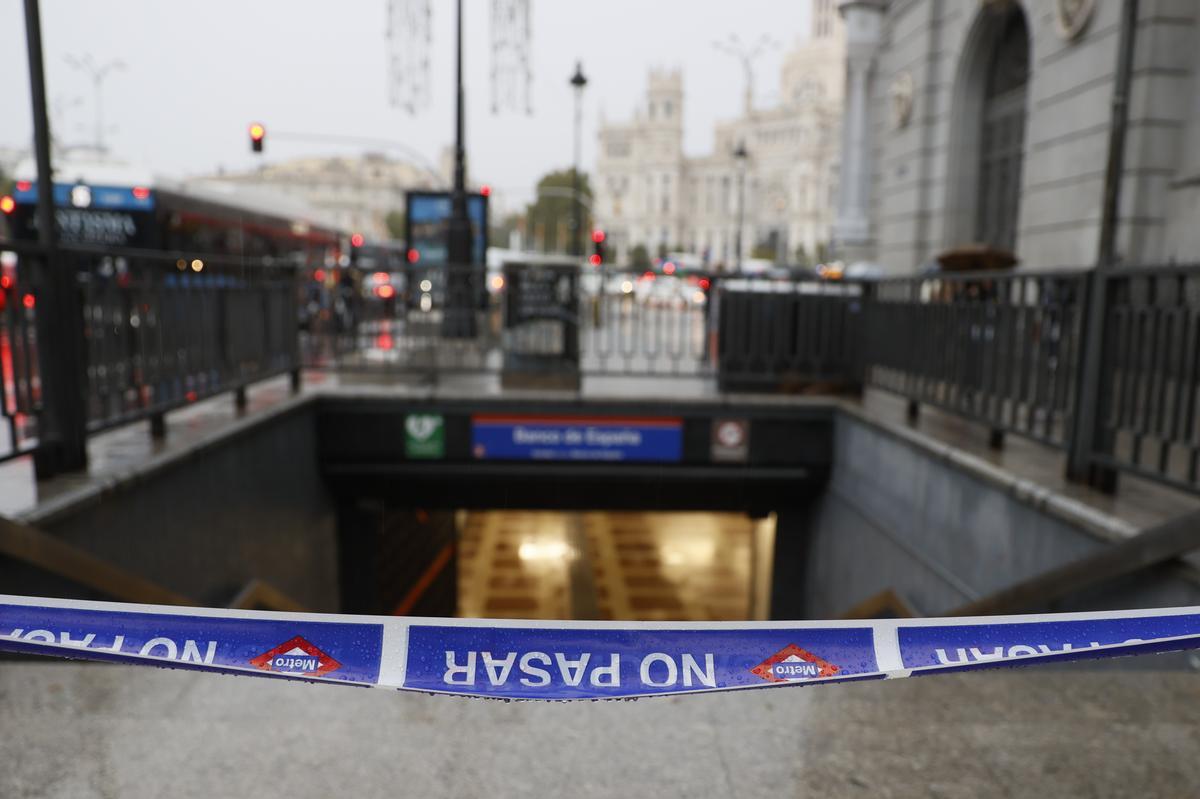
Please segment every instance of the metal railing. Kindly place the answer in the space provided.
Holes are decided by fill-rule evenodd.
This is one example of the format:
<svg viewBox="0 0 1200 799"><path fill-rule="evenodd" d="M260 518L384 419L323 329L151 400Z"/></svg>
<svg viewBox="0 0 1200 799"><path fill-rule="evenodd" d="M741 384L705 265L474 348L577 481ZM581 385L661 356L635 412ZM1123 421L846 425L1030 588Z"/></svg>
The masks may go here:
<svg viewBox="0 0 1200 799"><path fill-rule="evenodd" d="M346 318L336 313L313 316L318 320L302 335L305 364L316 367L419 375L494 372L516 368L542 357L571 361L573 370L591 376L706 377L715 375L715 330L710 302L712 294L693 281L659 276L651 280L642 275L579 275L576 267L561 292L547 283L530 302L516 302L509 290L512 273L485 272L481 267L414 267L397 286L390 282L386 301L374 293L377 286L365 286L341 304L355 308ZM448 327L448 315L456 306L471 317L470 335L458 335ZM451 284L459 286L457 302L444 289ZM534 264L528 269L545 273L546 267Z"/></svg>
<svg viewBox="0 0 1200 799"><path fill-rule="evenodd" d="M1133 473L1192 491L1200 486L1200 266L1111 270L945 274L848 283L741 281L590 272L568 265L529 264L497 273L480 268L410 267L401 273L373 273L315 287L309 275L287 265L185 256L94 248L62 248L57 268L71 271L80 324L77 375L85 401L85 434L149 416L160 433L165 412L219 392L242 389L251 382L305 366L419 375L561 369L585 376L682 377L713 381L720 390L832 391L869 385L961 416L990 428L994 445L1011 432L1068 452L1077 478L1080 464L1098 474ZM0 441L0 460L39 447L38 420L46 412L42 372L50 356L37 279L44 254L37 246L0 242L0 405L7 442ZM1100 318L1103 336L1085 336L1085 324Z"/></svg>
<svg viewBox="0 0 1200 799"><path fill-rule="evenodd" d="M187 256L131 250L63 247L55 255L55 268L74 273L74 296L69 298L81 317L82 348L74 368L84 398L86 430L92 432L150 417L157 433L161 433L164 412L280 373L298 373L296 269L290 265L238 259ZM3 370L3 412L10 435L6 448L0 448L0 460L31 452L38 446L37 417L42 412L41 377L46 354L38 351L39 330L57 321L38 317L46 312L37 293L45 253L35 245L0 242L4 299L0 365Z"/></svg>
<svg viewBox="0 0 1200 799"><path fill-rule="evenodd" d="M1091 458L1105 466L1138 474L1192 490L1200 489L1200 431L1197 416L1200 385L1200 265L1115 270L1104 275L1103 299L1104 329L1101 356L1100 382L1097 393L1097 426L1090 448Z"/></svg>
<svg viewBox="0 0 1200 799"><path fill-rule="evenodd" d="M864 286L856 283L780 282L760 280L734 280L722 285L717 300L717 353L719 384L722 390L745 390L817 388L831 390L860 384L862 376L861 327L865 319Z"/></svg>
<svg viewBox="0 0 1200 799"><path fill-rule="evenodd" d="M872 286L863 328L865 382L984 423L994 431L1013 432L1059 447L1066 442L1071 426L1081 335L1081 302L1086 286L1084 273L1040 272L960 275L884 280Z"/></svg>

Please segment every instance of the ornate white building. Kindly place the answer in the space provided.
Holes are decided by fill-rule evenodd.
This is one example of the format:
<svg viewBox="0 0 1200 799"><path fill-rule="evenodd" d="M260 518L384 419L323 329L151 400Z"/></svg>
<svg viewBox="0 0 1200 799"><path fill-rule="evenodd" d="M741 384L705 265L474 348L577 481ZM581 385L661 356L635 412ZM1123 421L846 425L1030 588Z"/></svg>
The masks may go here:
<svg viewBox="0 0 1200 799"><path fill-rule="evenodd" d="M618 262L626 261L633 246L644 245L651 256L663 251L681 250L701 255L713 266L735 266L740 197L744 196L742 257L769 250L779 264L811 259L829 243L836 189L844 67L844 35L834 0L813 0L812 33L790 52L782 69L779 102L771 108L752 108L748 94L743 116L716 125L712 154L691 158L683 155L683 78L679 71L651 71L643 104L629 122L600 125L594 188L594 217L608 235L609 248ZM746 154L744 160L735 156L740 144Z"/></svg>
<svg viewBox="0 0 1200 799"><path fill-rule="evenodd" d="M848 260L875 261L891 272L909 272L933 261L939 253L975 244L1013 253L1020 267L1088 267L1099 258L1105 189L1120 192L1114 231L1116 258L1128 264L1198 260L1200 251L1200 3L1175 0L1141 0L1132 33L1133 57L1124 147L1113 150L1114 114L1125 1L1115 0L839 0L847 32L847 81L841 193L836 234L839 252ZM1110 158L1119 152L1124 162L1115 182L1106 176Z"/></svg>

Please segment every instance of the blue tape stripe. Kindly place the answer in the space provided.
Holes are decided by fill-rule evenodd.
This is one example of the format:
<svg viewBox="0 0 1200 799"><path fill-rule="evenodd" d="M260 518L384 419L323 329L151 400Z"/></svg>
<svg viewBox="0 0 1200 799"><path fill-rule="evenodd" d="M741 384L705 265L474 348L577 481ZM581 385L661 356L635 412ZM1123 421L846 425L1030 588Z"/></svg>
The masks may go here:
<svg viewBox="0 0 1200 799"><path fill-rule="evenodd" d="M0 650L218 672L498 698L563 700L631 697L851 681L1200 648L1200 608L967 619L929 619L862 622L677 623L511 622L480 620L383 618L177 608L0 596Z"/></svg>

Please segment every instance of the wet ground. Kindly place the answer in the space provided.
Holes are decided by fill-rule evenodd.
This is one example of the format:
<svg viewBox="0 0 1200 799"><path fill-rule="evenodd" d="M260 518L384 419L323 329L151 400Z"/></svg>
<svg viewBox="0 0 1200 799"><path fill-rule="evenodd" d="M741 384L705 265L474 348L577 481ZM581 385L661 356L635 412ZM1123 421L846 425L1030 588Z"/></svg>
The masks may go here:
<svg viewBox="0 0 1200 799"><path fill-rule="evenodd" d="M505 703L96 664L0 661L0 795L6 799L169 796L175 799L264 796L302 798L399 796L576 797L956 797L1188 797L1200 795L1200 676L1182 673L1042 670L1003 671L870 683L603 703Z"/></svg>

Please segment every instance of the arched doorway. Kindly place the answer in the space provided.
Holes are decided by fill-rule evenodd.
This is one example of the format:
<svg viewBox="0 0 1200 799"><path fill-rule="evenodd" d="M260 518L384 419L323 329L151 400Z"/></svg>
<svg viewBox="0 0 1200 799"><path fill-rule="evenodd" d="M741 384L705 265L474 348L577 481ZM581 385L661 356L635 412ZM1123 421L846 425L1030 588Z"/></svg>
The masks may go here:
<svg viewBox="0 0 1200 799"><path fill-rule="evenodd" d="M975 240L995 248L1011 251L1015 249L1020 196L1029 71L1029 38L1024 15L1015 3L1007 6L986 77L984 89L979 159L979 195L975 228Z"/></svg>
<svg viewBox="0 0 1200 799"><path fill-rule="evenodd" d="M1012 251L1016 248L1022 181L1022 169L1027 111L1027 93L1030 71L1030 38L1025 14L1019 1L993 2L981 9L963 48L963 54L955 89L946 217L945 244L949 247L978 242L994 248Z"/></svg>

